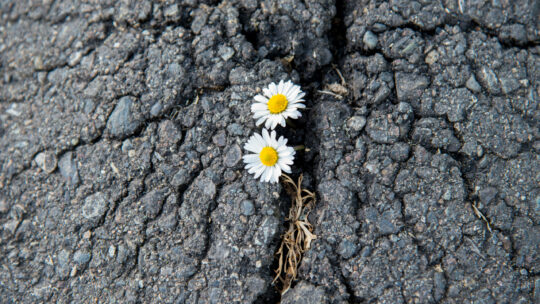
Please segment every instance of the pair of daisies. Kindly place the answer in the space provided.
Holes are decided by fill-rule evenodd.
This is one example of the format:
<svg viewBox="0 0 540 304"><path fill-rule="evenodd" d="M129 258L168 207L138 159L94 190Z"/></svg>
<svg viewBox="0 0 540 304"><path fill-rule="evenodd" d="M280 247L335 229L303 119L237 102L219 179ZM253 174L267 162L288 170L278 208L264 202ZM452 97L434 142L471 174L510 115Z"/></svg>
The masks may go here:
<svg viewBox="0 0 540 304"><path fill-rule="evenodd" d="M305 108L303 97L305 96L298 85L294 85L291 81L284 82L282 79L278 84L270 83L268 87L263 89L263 93L255 96L255 102L251 107L257 126L264 123L264 127L261 134L256 133L248 140L243 149L253 153L243 156L246 167L249 173L254 174L255 179L260 178L261 181L274 183L278 182L281 172L291 173L290 167L293 163L295 152L293 148L286 145L288 140L282 136L276 139L276 132L273 130L278 124L284 127L286 124L286 119L291 118L295 119L301 116L299 109ZM270 133L268 129L272 130Z"/></svg>

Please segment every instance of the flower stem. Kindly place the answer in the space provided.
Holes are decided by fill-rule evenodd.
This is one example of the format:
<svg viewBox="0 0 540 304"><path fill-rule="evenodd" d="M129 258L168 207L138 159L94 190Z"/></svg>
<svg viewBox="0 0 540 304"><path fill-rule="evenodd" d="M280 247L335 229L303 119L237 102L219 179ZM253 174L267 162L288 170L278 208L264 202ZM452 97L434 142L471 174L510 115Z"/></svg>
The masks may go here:
<svg viewBox="0 0 540 304"><path fill-rule="evenodd" d="M297 151L304 150L306 149L304 145L298 145L294 147L294 150Z"/></svg>

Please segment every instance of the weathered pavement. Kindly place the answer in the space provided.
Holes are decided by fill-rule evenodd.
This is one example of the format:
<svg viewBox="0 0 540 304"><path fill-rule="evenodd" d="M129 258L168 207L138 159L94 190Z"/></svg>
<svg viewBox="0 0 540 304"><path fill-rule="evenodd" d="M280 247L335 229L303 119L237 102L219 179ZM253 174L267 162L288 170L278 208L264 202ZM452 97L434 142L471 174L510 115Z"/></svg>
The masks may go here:
<svg viewBox="0 0 540 304"><path fill-rule="evenodd" d="M539 3L533 0L349 1L216 1L10 0L0 2L0 302L239 303L398 303L540 303L540 156L540 53ZM319 200L311 219L318 237L301 264L298 283L281 299L271 284L275 253L290 202L279 185L260 184L243 170L241 147L256 128L249 109L255 93L270 82L290 78L307 92L307 109L294 128L277 130L295 145L304 144L309 150L298 155L293 176L303 171L307 188L316 190Z"/></svg>

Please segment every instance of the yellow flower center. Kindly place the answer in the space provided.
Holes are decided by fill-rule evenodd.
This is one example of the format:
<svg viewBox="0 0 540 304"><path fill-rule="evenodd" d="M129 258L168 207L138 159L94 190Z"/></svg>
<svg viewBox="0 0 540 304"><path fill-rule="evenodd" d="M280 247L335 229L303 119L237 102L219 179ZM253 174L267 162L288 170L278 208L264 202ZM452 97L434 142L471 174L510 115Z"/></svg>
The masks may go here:
<svg viewBox="0 0 540 304"><path fill-rule="evenodd" d="M276 94L269 99L268 104L268 108L271 114L277 114L282 112L287 108L288 102L288 101L285 95L281 94Z"/></svg>
<svg viewBox="0 0 540 304"><path fill-rule="evenodd" d="M274 148L270 147L264 147L260 153L259 156L262 163L266 166L272 166L276 164L278 160L278 154L276 150Z"/></svg>

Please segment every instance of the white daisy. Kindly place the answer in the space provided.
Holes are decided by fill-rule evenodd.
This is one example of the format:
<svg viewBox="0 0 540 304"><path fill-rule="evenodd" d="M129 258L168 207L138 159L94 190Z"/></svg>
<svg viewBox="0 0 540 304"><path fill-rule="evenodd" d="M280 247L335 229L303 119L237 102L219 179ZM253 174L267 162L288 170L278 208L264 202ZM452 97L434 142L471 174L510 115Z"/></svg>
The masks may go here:
<svg viewBox="0 0 540 304"><path fill-rule="evenodd" d="M291 173L291 169L290 167L293 163L295 152L293 148L286 146L287 140L282 136L276 140L276 133L274 130L269 134L268 130L263 129L262 136L256 132L253 136L252 135L244 147L245 150L255 153L242 156L246 165L245 167L249 173L254 174L256 179L260 177L260 181L274 183L278 182L281 172Z"/></svg>
<svg viewBox="0 0 540 304"><path fill-rule="evenodd" d="M251 110L254 114L254 118L257 119L256 124L258 126L265 122L265 127L274 130L278 123L282 126L286 126L285 119L290 118L296 119L302 115L297 109L305 108L302 98L306 95L301 90L300 86L294 84L290 81L284 82L281 80L277 86L274 82L270 83L268 87L263 89L263 95L259 94L254 97L256 102L251 106Z"/></svg>

